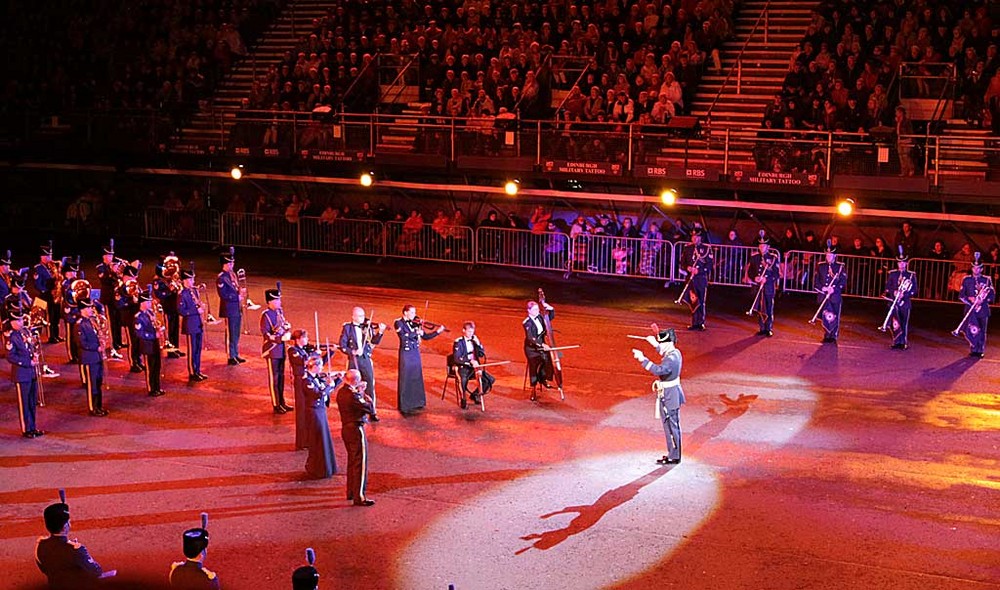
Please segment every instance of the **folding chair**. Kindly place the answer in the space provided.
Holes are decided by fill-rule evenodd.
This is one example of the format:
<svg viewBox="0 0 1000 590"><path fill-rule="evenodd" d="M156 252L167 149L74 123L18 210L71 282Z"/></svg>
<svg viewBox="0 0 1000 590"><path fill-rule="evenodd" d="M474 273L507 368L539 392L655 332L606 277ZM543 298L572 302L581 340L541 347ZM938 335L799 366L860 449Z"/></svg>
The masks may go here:
<svg viewBox="0 0 1000 590"><path fill-rule="evenodd" d="M459 366L455 363L453 354L447 355L447 373L442 392L441 400L444 400L447 394L448 387L450 383L454 386L456 400L458 404L462 409L467 409L468 403L466 393L462 387L461 382L461 376L459 373ZM481 392L479 396L479 403L481 411L485 412L485 403L484 396ZM482 392L482 384L480 380L478 391Z"/></svg>

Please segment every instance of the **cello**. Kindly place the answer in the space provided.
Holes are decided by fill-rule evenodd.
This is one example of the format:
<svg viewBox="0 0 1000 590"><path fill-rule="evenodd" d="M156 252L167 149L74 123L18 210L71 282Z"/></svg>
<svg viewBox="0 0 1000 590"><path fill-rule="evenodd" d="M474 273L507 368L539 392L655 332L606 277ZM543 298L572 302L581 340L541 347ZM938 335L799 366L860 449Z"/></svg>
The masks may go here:
<svg viewBox="0 0 1000 590"><path fill-rule="evenodd" d="M550 356L554 379L560 394L560 397L564 402L565 398L563 387L563 375L561 363L562 352L559 351L552 326L549 312L546 308L546 304L545 295L543 289L539 287L538 292L538 304L542 308L541 312L542 322L547 334L546 343L550 349L548 352Z"/></svg>

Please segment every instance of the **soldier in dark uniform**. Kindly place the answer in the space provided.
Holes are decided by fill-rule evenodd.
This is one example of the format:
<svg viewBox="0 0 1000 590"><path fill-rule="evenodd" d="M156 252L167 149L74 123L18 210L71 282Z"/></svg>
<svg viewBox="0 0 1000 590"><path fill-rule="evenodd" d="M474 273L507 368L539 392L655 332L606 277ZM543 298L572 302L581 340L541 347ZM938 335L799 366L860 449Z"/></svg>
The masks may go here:
<svg viewBox="0 0 1000 590"><path fill-rule="evenodd" d="M425 407L426 399L420 351L420 341L432 339L444 331L445 327L441 325L429 333L424 331L422 321L416 318L416 307L407 304L402 311L402 316L394 321L394 328L399 338L398 360L397 401L399 411L405 415Z"/></svg>
<svg viewBox="0 0 1000 590"><path fill-rule="evenodd" d="M47 342L50 344L64 342L59 335L60 302L56 302L56 277L52 274L56 266L52 259L52 241L47 245L41 246L40 262L31 270L32 286L35 294L47 304L49 327L49 338Z"/></svg>
<svg viewBox="0 0 1000 590"><path fill-rule="evenodd" d="M246 295L240 289L237 276L233 269L235 259L232 249L227 253L220 255L221 272L217 276L216 286L220 302L219 317L226 320L226 346L228 353L228 364L234 366L246 362L246 359L239 356L239 343L242 327L242 317L243 309L240 297Z"/></svg>
<svg viewBox="0 0 1000 590"><path fill-rule="evenodd" d="M125 266L122 272L122 281L115 294L115 308L119 316L119 323L125 330L129 355L131 373L141 373L144 369L141 360L141 356L137 342L137 337L134 331L134 318L139 309L139 297L140 289L137 278L140 271L133 266Z"/></svg>
<svg viewBox="0 0 1000 590"><path fill-rule="evenodd" d="M119 285L123 283L120 265L116 263L114 247L114 239L110 239L108 246L104 247L102 261L97 267L97 271L100 284L100 301L109 312L108 317L112 340L111 345L111 358L120 358L119 349L124 348L121 337L121 331L122 325L120 316L116 311L116 296Z"/></svg>
<svg viewBox="0 0 1000 590"><path fill-rule="evenodd" d="M49 588L59 590L84 590L97 587L99 579L115 575L113 571L105 572L98 563L94 561L85 547L75 540L70 540L68 536L70 529L70 513L68 505L64 503L54 503L44 509L44 524L50 536L38 538L35 554L36 563L40 571L48 578Z"/></svg>
<svg viewBox="0 0 1000 590"><path fill-rule="evenodd" d="M153 283L154 287L154 294L163 308L167 326L167 358L174 359L186 356L179 348L180 340L180 318L178 310L179 292L183 289L179 276L165 277L165 271L169 267L172 273L179 273L179 260L171 251L156 267L156 278Z"/></svg>
<svg viewBox="0 0 1000 590"><path fill-rule="evenodd" d="M79 347L75 330L75 324L79 317L79 309L74 298L71 287L73 282L78 279L79 267L79 260L73 260L66 257L63 262L62 301L62 315L67 327L67 336L66 341L68 362L72 364L79 364Z"/></svg>
<svg viewBox="0 0 1000 590"><path fill-rule="evenodd" d="M306 361L312 355L319 354L323 347L318 347L309 343L308 331L302 329L294 329L287 350L287 357L293 379L293 389L295 397L296 405L305 407L306 401L303 385L306 369ZM303 449L308 447L309 434L311 427L309 423L310 415L309 411L301 411L296 413L295 449ZM333 352L329 350L322 353L321 359L326 362Z"/></svg>
<svg viewBox="0 0 1000 590"><path fill-rule="evenodd" d="M466 321L463 325L463 335L453 342L452 358L458 369L462 390L461 407L466 408L466 394L478 405L480 396L488 394L496 379L482 368L481 377L476 380L476 375L480 363L485 361L486 354L484 348L475 332L476 327L474 322ZM475 386L470 392L469 383L474 380Z"/></svg>
<svg viewBox="0 0 1000 590"><path fill-rule="evenodd" d="M360 371L352 369L346 372L344 382L337 392L336 399L341 419L343 440L347 451L348 462L347 473L347 499L357 506L372 506L375 502L366 496L368 465L367 443L365 433L365 424L370 416L375 413L370 399L365 394L366 383L361 379Z"/></svg>
<svg viewBox="0 0 1000 590"><path fill-rule="evenodd" d="M292 335L291 325L286 321L282 307L280 281L275 289L265 290L265 299L268 307L262 312L259 324L259 330L263 338L261 356L266 360L268 367L268 386L274 414L284 414L292 410L292 406L287 405L284 399L284 371L286 355L286 342L290 340Z"/></svg>
<svg viewBox="0 0 1000 590"><path fill-rule="evenodd" d="M307 474L314 478L330 478L337 470L335 456L329 428L327 413L331 395L341 383L342 374L330 374L322 373L323 365L322 356L318 353L312 353L306 360L303 382L304 403L299 405L298 414L311 414L308 422L310 431L307 436L308 455L305 467Z"/></svg>
<svg viewBox="0 0 1000 590"><path fill-rule="evenodd" d="M530 300L527 304L527 318L521 323L525 331L524 352L527 360L530 384L532 389L531 400L536 399L536 390L538 385L548 388L554 387L548 382L554 375L554 369L551 355L548 351L549 347L545 342L547 334L544 321L540 316L540 309L538 303ZM554 308L546 303L545 307L550 321L555 317Z"/></svg>
<svg viewBox="0 0 1000 590"><path fill-rule="evenodd" d="M352 321L342 324L342 331L338 344L341 351L348 356L347 369L358 369L367 385L366 393L372 400L376 413L371 420L376 422L380 420L377 414L377 401L372 354L374 349L381 341L387 327L384 323L373 325L365 315L363 307L353 307L352 312Z"/></svg>
<svg viewBox="0 0 1000 590"><path fill-rule="evenodd" d="M911 309L911 299L918 291L916 273L907 270L909 256L902 245L898 245L897 269L889 272L887 277L885 289L883 296L893 302L890 308L888 320L889 328L893 338L892 349L903 350L908 349L908 326Z"/></svg>
<svg viewBox="0 0 1000 590"><path fill-rule="evenodd" d="M965 311L968 317L958 331L963 332L970 345L970 356L976 358L984 358L987 334L988 322L990 315L990 306L995 300L996 292L991 277L984 275L980 252L975 252L972 267L972 275L964 277L959 295L959 299L965 304Z"/></svg>
<svg viewBox="0 0 1000 590"><path fill-rule="evenodd" d="M10 266L12 261L11 250L6 250L5 255L0 256L0 301L4 300L10 292L10 286L12 279Z"/></svg>
<svg viewBox="0 0 1000 590"><path fill-rule="evenodd" d="M652 388L657 395L655 415L662 421L668 454L657 460L657 464L676 464L681 462L682 434L679 422L679 410L685 399L680 380L682 364L682 355L676 347L676 338L674 329L661 330L654 336L646 337L648 341L662 358L658 364L650 360L638 349L632 349L633 355L645 369L658 377Z"/></svg>
<svg viewBox="0 0 1000 590"><path fill-rule="evenodd" d="M8 347L7 359L11 366L11 379L15 383L22 437L35 438L45 434L36 427L36 408L38 401L37 361L34 348L38 344L28 329L24 327L24 317L22 309L11 310L9 317L10 331L8 338Z"/></svg>
<svg viewBox="0 0 1000 590"><path fill-rule="evenodd" d="M21 271L11 275L11 291L4 300L4 312L7 313L14 309L20 308L24 310L29 310L32 305L32 300L28 294L25 287L27 280L28 269L21 269Z"/></svg>
<svg viewBox="0 0 1000 590"><path fill-rule="evenodd" d="M838 338L842 307L842 293L846 286L848 279L846 264L837 262L836 248L829 239L825 251L825 261L817 266L814 281L814 286L818 291L818 302L822 305L819 314L824 330L823 343L836 343Z"/></svg>
<svg viewBox="0 0 1000 590"><path fill-rule="evenodd" d="M161 330L165 330L165 326L158 326L156 316L152 306L153 296L152 285L148 285L146 289L139 295L140 307L133 319L133 330L136 335L138 348L145 359L147 394L152 397L158 397L165 394L161 387L161 350L159 337Z"/></svg>
<svg viewBox="0 0 1000 590"><path fill-rule="evenodd" d="M169 580L171 588L176 588L186 590L217 590L221 587L217 574L205 568L203 564L209 542L209 532L203 528L193 528L185 531L183 535L183 550L186 560L181 562L174 562L171 566Z"/></svg>
<svg viewBox="0 0 1000 590"><path fill-rule="evenodd" d="M183 288L178 296L178 311L181 318L181 332L186 335L188 351L187 350L189 382L199 382L209 378L201 372L201 356L203 344L204 328L201 315L204 303L201 302L198 290L194 287L195 275L192 264L191 268L180 271Z"/></svg>
<svg viewBox="0 0 1000 590"><path fill-rule="evenodd" d="M780 256L777 251L770 250L769 242L764 230L760 230L758 242L758 251L751 256L743 279L755 287L751 289L755 296L756 302L749 313L757 312L759 329L757 336L773 337L774 305L778 282L780 281Z"/></svg>
<svg viewBox="0 0 1000 590"><path fill-rule="evenodd" d="M89 412L91 416L103 417L108 415L108 411L103 408L103 376L104 370L102 345L93 317L96 312L93 301L89 297L78 299L77 304L80 309L81 318L77 321L76 326L80 347L80 356L83 367L87 390Z"/></svg>
<svg viewBox="0 0 1000 590"><path fill-rule="evenodd" d="M691 244L685 246L681 258L681 273L685 275L689 283L683 301L687 303L692 312L692 320L688 330L705 331L707 293L710 274L714 267L714 256L711 246L702 243L703 233L701 226L695 226L691 231Z"/></svg>

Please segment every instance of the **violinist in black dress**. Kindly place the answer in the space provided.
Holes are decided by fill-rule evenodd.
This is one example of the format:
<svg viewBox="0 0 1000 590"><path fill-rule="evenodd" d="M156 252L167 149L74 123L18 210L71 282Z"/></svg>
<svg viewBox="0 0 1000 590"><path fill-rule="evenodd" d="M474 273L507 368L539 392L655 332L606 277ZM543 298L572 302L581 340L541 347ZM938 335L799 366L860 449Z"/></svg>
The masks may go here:
<svg viewBox="0 0 1000 590"><path fill-rule="evenodd" d="M439 324L434 331L424 332L425 323L416 316L416 308L410 304L403 308L402 317L395 320L394 328L399 338L399 347L397 389L397 400L399 412L409 414L426 406L426 398L420 352L420 341L433 339L445 330L444 326Z"/></svg>

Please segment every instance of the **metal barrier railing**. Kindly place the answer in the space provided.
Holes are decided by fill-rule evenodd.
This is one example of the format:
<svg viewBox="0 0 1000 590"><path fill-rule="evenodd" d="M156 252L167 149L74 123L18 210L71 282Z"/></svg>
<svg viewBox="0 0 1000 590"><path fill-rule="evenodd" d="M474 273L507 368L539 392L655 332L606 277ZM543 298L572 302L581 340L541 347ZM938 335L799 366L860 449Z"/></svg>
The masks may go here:
<svg viewBox="0 0 1000 590"><path fill-rule="evenodd" d="M757 251L757 247L743 246L710 244L713 252L714 263L712 272L709 276L709 283L715 285L745 287L750 285L744 281L745 270L751 255ZM681 265L684 248L691 242L678 242L673 245L674 272L671 274L679 280L687 280L681 272Z"/></svg>
<svg viewBox="0 0 1000 590"><path fill-rule="evenodd" d="M222 216L220 242L235 246L295 250L300 249L298 223L291 221L283 215L271 214L241 213L226 212Z"/></svg>
<svg viewBox="0 0 1000 590"><path fill-rule="evenodd" d="M413 221L404 222L390 221L385 224L384 255L394 257L467 263L472 265L475 261L474 234L471 227L437 223L430 224Z"/></svg>
<svg viewBox="0 0 1000 590"><path fill-rule="evenodd" d="M568 271L573 252L569 236L561 232L534 233L529 230L491 227L481 227L476 230L476 263L483 264L545 270Z"/></svg>
<svg viewBox="0 0 1000 590"><path fill-rule="evenodd" d="M188 211L181 209L171 209L163 207L150 207L145 210L145 238L159 240L176 240L194 242L220 243L220 216L217 210Z"/></svg>
<svg viewBox="0 0 1000 590"><path fill-rule="evenodd" d="M574 255L573 272L583 273L669 280L675 278L673 248L670 242L640 238L580 234L574 238L573 247Z"/></svg>
<svg viewBox="0 0 1000 590"><path fill-rule="evenodd" d="M894 258L884 258L841 254L837 256L837 262L845 264L845 271L848 278L843 295L864 298L881 298L884 288L887 273L897 267ZM783 277L783 287L785 291L793 292L814 293L815 275L817 265L825 260L825 254L821 252L799 251L788 251L785 256L785 273Z"/></svg>
<svg viewBox="0 0 1000 590"><path fill-rule="evenodd" d="M326 219L314 217L303 217L298 221L299 239L299 249L305 251L345 253L346 254L374 256L384 256L384 225L378 221L363 219Z"/></svg>

